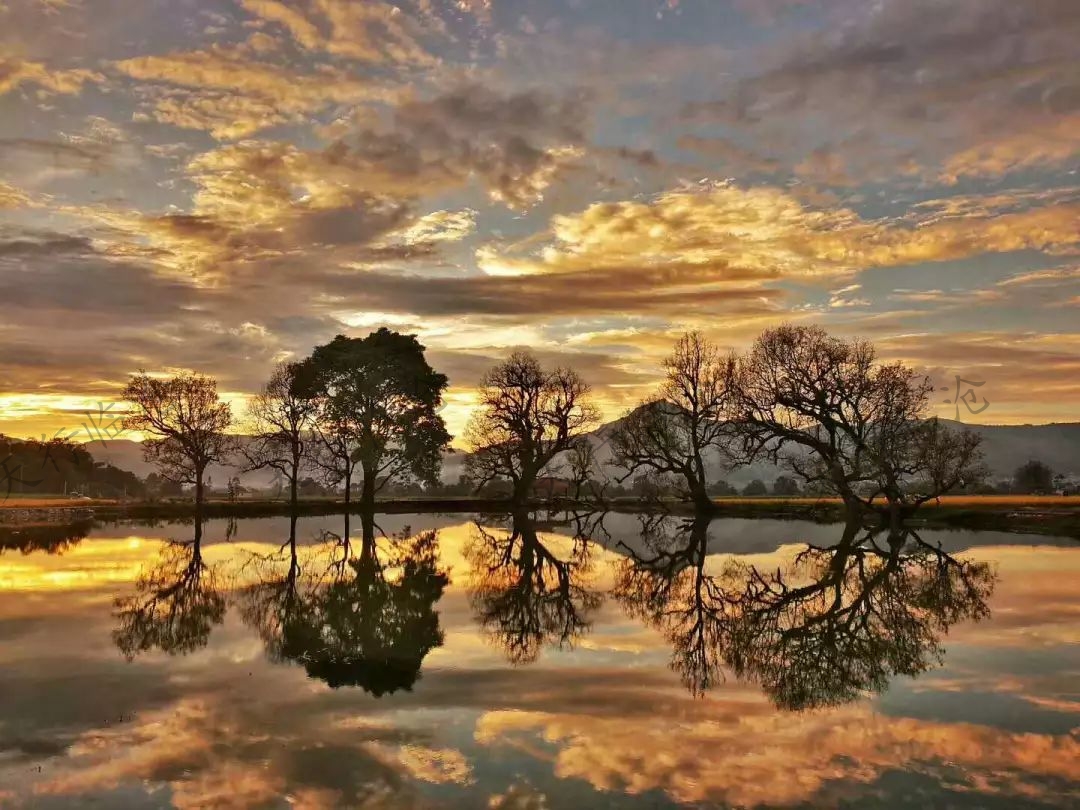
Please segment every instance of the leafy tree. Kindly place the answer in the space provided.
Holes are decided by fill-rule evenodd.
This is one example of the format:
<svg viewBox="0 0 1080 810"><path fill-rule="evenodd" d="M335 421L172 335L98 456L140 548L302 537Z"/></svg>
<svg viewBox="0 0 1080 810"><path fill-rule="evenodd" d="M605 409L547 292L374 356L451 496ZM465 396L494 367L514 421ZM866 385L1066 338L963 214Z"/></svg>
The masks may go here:
<svg viewBox="0 0 1080 810"><path fill-rule="evenodd" d="M667 377L656 396L626 416L612 438L612 447L616 463L628 470L623 480L641 472L678 477L683 483L683 495L694 503L699 511L706 511L714 507L708 490L706 453L725 449L729 437L730 385L734 362L698 332L689 332L678 341L672 353L664 362Z"/></svg>
<svg viewBox="0 0 1080 810"><path fill-rule="evenodd" d="M742 494L748 496L762 496L767 494L767 488L764 482L759 479L754 479L744 487Z"/></svg>
<svg viewBox="0 0 1080 810"><path fill-rule="evenodd" d="M824 486L843 499L851 511L868 509L890 516L895 523L924 503L956 488L984 477L978 435L970 430L952 431L935 418L926 419L933 383L900 364L877 363L873 346L867 341L845 341L831 337L821 328L786 325L764 331L749 354L740 360L734 388L736 421L743 439L744 461L760 457L782 462L810 488ZM916 489L912 482L925 481L924 488Z"/></svg>
<svg viewBox="0 0 1080 810"><path fill-rule="evenodd" d="M425 347L414 337L382 328L364 338L348 338L339 335L330 343L317 347L305 363L304 374L310 375L307 394L322 397L321 432L326 438L333 469L338 469L349 487L352 464L360 466L363 476L362 502L365 509L372 509L376 493L391 482L404 483L415 481L430 483L438 481L443 451L451 439L439 414L448 378L434 371L424 358Z"/></svg>
<svg viewBox="0 0 1080 810"><path fill-rule="evenodd" d="M501 478L511 481L513 491L512 498L517 505L526 503L536 481L560 455L575 448L580 441L587 441L583 434L598 420L598 412L588 401L589 387L574 371L561 368L545 372L535 357L525 352L515 352L508 360L489 371L481 382L480 403L466 430L466 438L473 450L466 460L466 473L475 484L478 491L488 484Z"/></svg>
<svg viewBox="0 0 1080 810"><path fill-rule="evenodd" d="M1030 460L1017 468L1013 477L1013 485L1015 492L1023 494L1046 494L1054 491L1053 480L1053 472L1050 467L1038 460Z"/></svg>
<svg viewBox="0 0 1080 810"><path fill-rule="evenodd" d="M714 497L719 496L729 496L738 494L737 490L725 480L720 480L710 484L708 488L709 495Z"/></svg>
<svg viewBox="0 0 1080 810"><path fill-rule="evenodd" d="M214 463L226 463L236 446L235 439L225 433L231 422L230 404L219 401L216 381L207 377L186 372L171 378L155 378L143 372L132 377L124 391L123 397L133 404L133 408L123 419L123 428L144 433L143 448L144 458L156 464L163 476L175 482L194 484L197 508L201 508L204 500L204 478L207 468Z"/></svg>
<svg viewBox="0 0 1080 810"><path fill-rule="evenodd" d="M273 469L284 476L289 486L291 512L297 511L301 475L309 464L310 442L319 411L319 401L313 394L310 382L302 377L308 367L284 363L276 367L266 385L250 402L248 408L248 429L252 438L244 449L249 469Z"/></svg>
<svg viewBox="0 0 1080 810"><path fill-rule="evenodd" d="M774 495L781 496L791 497L800 495L798 483L792 476L781 475L776 478L773 484L772 490Z"/></svg>
<svg viewBox="0 0 1080 810"><path fill-rule="evenodd" d="M450 580L438 563L438 537L435 531L393 537L393 547L384 554L377 546L372 514L363 513L363 542L358 556L353 556L348 530L332 544L343 552L340 560L320 569L330 574L330 579L301 584L294 530L290 535L288 568L284 575L272 576L253 585L242 596L241 616L258 629L271 659L301 663L309 677L320 679L332 687L357 686L376 696L411 689L419 677L424 657L443 643L444 636L435 607Z"/></svg>

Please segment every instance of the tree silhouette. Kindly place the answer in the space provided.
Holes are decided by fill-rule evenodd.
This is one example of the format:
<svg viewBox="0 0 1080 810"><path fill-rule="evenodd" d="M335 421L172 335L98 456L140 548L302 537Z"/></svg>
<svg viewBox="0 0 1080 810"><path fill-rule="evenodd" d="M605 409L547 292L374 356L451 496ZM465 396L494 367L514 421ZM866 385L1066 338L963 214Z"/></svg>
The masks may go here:
<svg viewBox="0 0 1080 810"><path fill-rule="evenodd" d="M382 552L376 542L373 515L363 514L363 538L359 556L352 557L348 531L323 550L331 557L321 574L313 572L311 580L302 576L294 536L290 537L286 572L246 588L241 616L257 628L271 660L301 663L310 677L320 679L332 687L357 686L378 697L403 689L410 690L420 676L422 662L429 652L444 642L436 606L449 580L438 564L438 538L436 530L413 535L406 532L391 538L390 548Z"/></svg>
<svg viewBox="0 0 1080 810"><path fill-rule="evenodd" d="M916 676L941 662L940 638L957 621L980 619L990 614L986 603L996 580L989 564L963 561L924 541L910 528L877 533L849 523L836 546L808 546L786 570L767 571L736 561L716 572L707 567L707 523L701 519L673 530L654 530L646 539L647 553L634 554L619 567L616 595L630 611L662 630L673 645L672 666L692 692L700 695L722 678L724 669L760 685L779 707L794 710L841 704L865 694L883 692L894 675Z"/></svg>
<svg viewBox="0 0 1080 810"><path fill-rule="evenodd" d="M664 362L666 378L656 396L627 415L612 436L614 461L628 471L622 480L639 473L670 477L678 481L682 497L693 502L698 511L709 511L714 506L708 490L707 453L726 449L731 434L729 421L734 360L721 354L719 349L698 332L689 332L678 341L672 353Z"/></svg>
<svg viewBox="0 0 1080 810"><path fill-rule="evenodd" d="M170 654L186 654L206 646L213 627L222 622L226 608L226 599L220 588L216 571L205 563L202 556L202 521L196 518L194 540L185 542L169 541L161 551L157 563L141 573L136 582L134 594L117 598L114 613L117 623L113 636L114 643L129 660L144 652L157 649Z"/></svg>
<svg viewBox="0 0 1080 810"><path fill-rule="evenodd" d="M291 512L296 513L301 473L311 464L311 441L320 406L320 400L311 394L311 384L302 376L311 370L302 364L283 363L276 367L264 388L249 402L247 418L251 440L243 449L250 469L270 468L284 476L289 486Z"/></svg>
<svg viewBox="0 0 1080 810"><path fill-rule="evenodd" d="M822 328L785 325L764 331L746 356L740 359L733 384L734 418L744 441L744 461L762 457L784 464L811 488L824 487L841 497L851 511L871 510L890 517L894 524L929 500L984 477L979 435L970 430L952 431L935 418L926 419L933 383L900 363L878 363L873 345L867 341L845 341L829 336Z"/></svg>
<svg viewBox="0 0 1080 810"><path fill-rule="evenodd" d="M512 482L514 503L520 507L527 502L537 479L561 456L588 438L583 435L597 420L598 412L588 401L589 387L576 372L566 369L544 370L535 357L525 352L516 352L503 363L490 370L481 383L480 404L466 428L466 438L472 450L466 461L466 471L478 491L491 482L503 479Z"/></svg>
<svg viewBox="0 0 1080 810"><path fill-rule="evenodd" d="M78 545L89 533L93 526L93 521L88 520L70 524L56 525L0 526L0 554L8 550L17 550L23 554L42 552L50 554L61 554L65 551Z"/></svg>
<svg viewBox="0 0 1080 810"><path fill-rule="evenodd" d="M225 433L231 422L230 404L219 400L216 380L187 372L168 379L155 378L144 372L132 377L122 395L135 407L123 418L123 429L143 432L146 436L142 444L145 459L156 464L164 477L176 482L194 484L196 505L200 510L203 502L206 469L213 463L226 463L237 445L235 439Z"/></svg>
<svg viewBox="0 0 1080 810"><path fill-rule="evenodd" d="M432 369L424 355L425 347L414 337L382 328L362 339L337 336L331 343L316 347L299 372L308 382L307 396L321 396L320 434L326 436L329 469L341 477L351 479L353 466L358 464L363 473L362 503L365 510L372 511L376 493L389 483L438 482L443 450L451 441L440 412L448 378Z"/></svg>
<svg viewBox="0 0 1080 810"><path fill-rule="evenodd" d="M580 532L575 536L568 559L561 558L539 538L534 521L527 514L514 515L510 531L492 531L476 523L472 539L466 550L466 557L471 567L470 600L481 626L505 652L512 663L528 663L536 660L545 645L569 646L590 627L592 613L600 606L601 596L587 587L586 582L591 566L588 542Z"/></svg>

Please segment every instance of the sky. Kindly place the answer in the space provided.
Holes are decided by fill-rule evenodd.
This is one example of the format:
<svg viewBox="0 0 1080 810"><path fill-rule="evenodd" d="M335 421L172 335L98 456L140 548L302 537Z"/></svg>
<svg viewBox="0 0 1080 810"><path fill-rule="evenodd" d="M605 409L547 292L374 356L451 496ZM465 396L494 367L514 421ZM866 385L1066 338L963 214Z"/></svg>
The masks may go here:
<svg viewBox="0 0 1080 810"><path fill-rule="evenodd" d="M871 338L882 356L924 369L936 382L934 412L974 423L1037 423L1080 419L1080 3L1071 0L437 0L0 0L0 432L23 437L78 432L87 412L111 407L131 372L192 370L213 376L239 413L278 361L301 358L337 334L362 336L382 325L420 336L433 366L451 378L445 415L452 433L460 433L484 371L516 348L530 348L544 363L573 366L591 384L605 416L613 419L647 395L659 379L661 361L681 332L698 328L726 349L745 349L763 328L784 322L820 325L839 336Z"/></svg>

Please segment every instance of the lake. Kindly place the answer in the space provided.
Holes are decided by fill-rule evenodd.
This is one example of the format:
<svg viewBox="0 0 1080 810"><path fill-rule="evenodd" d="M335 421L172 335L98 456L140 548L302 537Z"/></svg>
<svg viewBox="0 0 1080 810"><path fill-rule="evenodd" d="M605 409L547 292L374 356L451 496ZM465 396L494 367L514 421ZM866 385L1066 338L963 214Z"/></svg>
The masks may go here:
<svg viewBox="0 0 1080 810"><path fill-rule="evenodd" d="M0 535L0 807L225 808L904 807L1080 807L1080 545L1074 540L994 532L928 531L873 535L855 527L772 520L689 521L674 517L611 514L501 517L398 515L305 518L207 522L202 525L39 527Z"/></svg>

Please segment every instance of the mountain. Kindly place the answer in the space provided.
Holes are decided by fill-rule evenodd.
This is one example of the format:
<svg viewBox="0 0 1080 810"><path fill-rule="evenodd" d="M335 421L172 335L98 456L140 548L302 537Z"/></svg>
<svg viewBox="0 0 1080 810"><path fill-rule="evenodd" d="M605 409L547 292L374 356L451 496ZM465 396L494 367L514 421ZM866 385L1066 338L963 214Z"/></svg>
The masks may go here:
<svg viewBox="0 0 1080 810"><path fill-rule="evenodd" d="M1017 467L1032 459L1037 459L1048 465L1055 473L1080 475L1080 423L1061 423L1041 425L969 425L943 420L950 427L972 429L983 437L983 449L992 480L1010 478ZM143 460L141 444L134 441L119 439L89 443L86 447L96 460L106 462L143 478L155 470L153 465ZM772 464L758 463L729 470L716 453L710 460L710 480L725 480L732 485L740 488L756 478L771 484L783 470ZM621 423L620 419L601 426L587 436L596 448L596 459L610 477L621 473L612 464L612 452L609 445L611 436ZM463 471L466 452L452 451L444 456L442 480L448 483L455 483ZM241 483L252 488L269 488L273 477L272 472L263 470L241 475ZM216 486L222 486L236 473L235 469L215 465L208 472Z"/></svg>
<svg viewBox="0 0 1080 810"><path fill-rule="evenodd" d="M1046 464L1056 473L1075 476L1080 473L1080 423L1060 423L1040 425L969 425L948 420L941 420L949 427L955 429L970 429L982 436L982 446L991 481L1011 478L1017 467L1032 459L1037 459ZM740 489L756 478L769 484L786 471L776 465L765 463L757 463L729 469L718 452L708 459L710 481L723 480ZM619 419L602 426L588 436L594 445L597 460L608 475L620 474L612 463L612 452L609 445L610 439L623 420Z"/></svg>
<svg viewBox="0 0 1080 810"><path fill-rule="evenodd" d="M84 446L96 460L108 463L122 470L127 470L144 479L152 472L157 471L153 463L144 460L141 443L125 439L92 441ZM215 488L225 487L230 478L238 475L243 486L254 489L263 489L271 486L274 476L273 470L261 470L239 474L236 467L213 465L207 469L207 475ZM248 437L240 437L240 442L249 441ZM238 458L235 462L238 468L242 463Z"/></svg>

